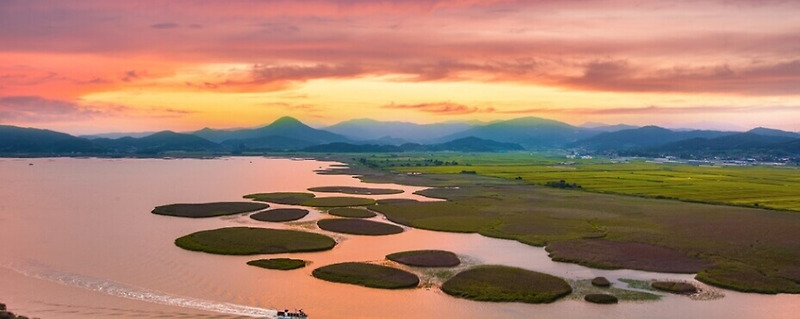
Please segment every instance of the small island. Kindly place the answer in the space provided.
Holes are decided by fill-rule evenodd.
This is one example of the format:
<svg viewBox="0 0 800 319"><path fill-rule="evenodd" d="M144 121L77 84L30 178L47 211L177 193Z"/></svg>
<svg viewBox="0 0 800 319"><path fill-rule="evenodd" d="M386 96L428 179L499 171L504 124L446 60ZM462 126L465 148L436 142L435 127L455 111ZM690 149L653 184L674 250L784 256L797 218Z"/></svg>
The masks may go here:
<svg viewBox="0 0 800 319"><path fill-rule="evenodd" d="M335 216L351 218L369 218L377 216L377 214L371 211L364 209L355 208L347 207L341 207L339 208L335 208L328 211L329 214Z"/></svg>
<svg viewBox="0 0 800 319"><path fill-rule="evenodd" d="M304 206L319 207L338 207L361 206L366 206L373 205L377 202L373 199L368 198L352 197L320 197L316 198L312 198L299 204Z"/></svg>
<svg viewBox="0 0 800 319"><path fill-rule="evenodd" d="M297 259L285 258L275 258L273 259L261 259L249 261L246 263L249 265L267 269L278 270L290 270L302 268L306 266L306 261Z"/></svg>
<svg viewBox="0 0 800 319"><path fill-rule="evenodd" d="M378 265L356 262L346 262L326 266L316 269L311 273L315 277L324 280L334 282L351 284L374 288L389 289L393 289L412 288L417 286L420 280L416 275L399 269Z"/></svg>
<svg viewBox="0 0 800 319"><path fill-rule="evenodd" d="M588 302L599 304L614 304L618 303L619 299L616 297L612 295L606 294L588 294L583 298Z"/></svg>
<svg viewBox="0 0 800 319"><path fill-rule="evenodd" d="M269 204L248 202L212 202L210 203L182 203L159 206L155 207L152 211L153 214L170 216L194 218L200 218L221 216L238 214L261 210L268 208Z"/></svg>
<svg viewBox="0 0 800 319"><path fill-rule="evenodd" d="M457 274L442 285L442 290L446 293L453 296L472 300L500 302L550 303L573 292L569 284L561 278L546 274L508 266L492 265L475 267Z"/></svg>
<svg viewBox="0 0 800 319"><path fill-rule="evenodd" d="M611 283L607 278L603 277L596 277L591 280L591 284L594 286L599 287L610 287L611 285Z"/></svg>
<svg viewBox="0 0 800 319"><path fill-rule="evenodd" d="M448 251L438 250L418 250L414 251L408 251L395 253L387 255L386 258L395 262L409 266L422 267L453 267L458 266L461 262L456 254Z"/></svg>
<svg viewBox="0 0 800 319"><path fill-rule="evenodd" d="M346 194L357 195L380 195L399 194L404 192L403 190L383 188L352 187L350 186L324 186L322 187L316 187L308 188L309 191L318 192L342 193Z"/></svg>
<svg viewBox="0 0 800 319"><path fill-rule="evenodd" d="M658 290L676 294L693 294L698 292L698 288L689 283L684 282L666 281L656 281L651 284L651 287Z"/></svg>
<svg viewBox="0 0 800 319"><path fill-rule="evenodd" d="M256 201L292 205L296 205L314 198L316 196L312 193L296 192L274 192L270 193L258 193L245 195L244 198L251 199Z"/></svg>
<svg viewBox="0 0 800 319"><path fill-rule="evenodd" d="M256 213L249 216L255 220L269 222L281 222L292 221L300 219L306 216L310 212L306 209L284 208L279 209L273 209Z"/></svg>
<svg viewBox="0 0 800 319"><path fill-rule="evenodd" d="M272 254L278 253L322 251L332 249L336 244L335 240L325 235L300 231L245 227L230 227L196 232L176 239L175 244L184 249L195 251L200 251L214 254L233 255Z"/></svg>
<svg viewBox="0 0 800 319"><path fill-rule="evenodd" d="M370 235L375 236L397 234L403 232L403 228L395 225L368 220L354 219L322 219L317 222L317 224L321 229L334 232L358 235Z"/></svg>

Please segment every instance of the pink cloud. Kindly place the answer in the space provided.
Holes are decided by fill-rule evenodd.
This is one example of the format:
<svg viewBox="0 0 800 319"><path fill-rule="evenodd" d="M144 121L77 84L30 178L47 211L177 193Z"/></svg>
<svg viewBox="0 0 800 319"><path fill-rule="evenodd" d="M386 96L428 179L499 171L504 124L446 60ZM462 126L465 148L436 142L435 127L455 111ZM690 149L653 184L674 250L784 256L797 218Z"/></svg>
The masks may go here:
<svg viewBox="0 0 800 319"><path fill-rule="evenodd" d="M37 96L0 96L0 121L16 123L77 122L90 120L99 118L116 117L159 118L172 118L185 116L196 112L188 110L183 110L166 107L154 107L135 109L123 105L107 104L87 104L82 101L69 101L50 99Z"/></svg>
<svg viewBox="0 0 800 319"><path fill-rule="evenodd" d="M75 103L64 101L46 99L35 96L6 96L0 98L0 120L14 122L44 122L70 120L82 120L98 116L99 112L84 108Z"/></svg>
<svg viewBox="0 0 800 319"><path fill-rule="evenodd" d="M701 92L754 95L800 95L800 72L796 56L800 51L799 20L781 18L800 9L798 2L765 1L669 1L644 3L630 0L587 1L365 1L232 1L200 1L179 5L171 1L126 2L122 1L30 1L5 3L0 9L0 51L99 55L123 60L144 57L178 64L205 63L248 63L256 66L248 76L186 83L191 88L241 90L291 87L291 83L320 78L358 77L368 74L408 73L410 81L501 81L565 87L582 90L626 92ZM0 87L8 86L12 79L0 73ZM119 78L118 74L95 79ZM114 70L133 70L131 66Z"/></svg>

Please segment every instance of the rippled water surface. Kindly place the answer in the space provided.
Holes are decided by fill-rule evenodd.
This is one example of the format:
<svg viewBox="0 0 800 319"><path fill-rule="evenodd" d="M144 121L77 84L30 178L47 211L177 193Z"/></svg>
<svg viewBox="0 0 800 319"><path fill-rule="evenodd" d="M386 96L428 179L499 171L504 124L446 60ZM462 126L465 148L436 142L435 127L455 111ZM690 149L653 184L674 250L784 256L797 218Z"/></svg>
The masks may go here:
<svg viewBox="0 0 800 319"><path fill-rule="evenodd" d="M601 275L614 278L652 279L659 278L691 280L692 275L672 275L623 270L617 271L598 270L550 261L543 249L505 240L493 239L474 234L458 234L409 229L398 235L371 237L334 234L315 229L313 221L325 216L315 210L302 220L311 222L292 225L258 222L244 215L204 219L189 219L152 215L152 207L169 203L241 200L242 195L255 192L302 191L309 187L339 185L402 188L406 193L372 197L425 199L411 193L420 187L362 183L350 176L318 175L313 171L336 163L303 160L259 158L228 158L208 160L114 159L0 159L0 299L16 312L45 318L130 317L143 318L192 318L273 317L277 308L303 308L313 319L334 318L800 318L800 295L758 295L719 290L726 297L705 302L671 294L656 302L626 302L609 307L569 299L545 305L473 302L448 296L435 288L389 291L321 281L310 276L315 267L343 261L380 261L389 253L412 249L442 249L454 251L473 264L507 264L574 279L583 279ZM172 244L175 238L199 230L238 225L281 228L301 228L334 236L340 243L331 251L290 255L313 262L304 269L282 272L261 269L244 264L254 256L220 256L181 250ZM288 253L269 257L287 257Z"/></svg>

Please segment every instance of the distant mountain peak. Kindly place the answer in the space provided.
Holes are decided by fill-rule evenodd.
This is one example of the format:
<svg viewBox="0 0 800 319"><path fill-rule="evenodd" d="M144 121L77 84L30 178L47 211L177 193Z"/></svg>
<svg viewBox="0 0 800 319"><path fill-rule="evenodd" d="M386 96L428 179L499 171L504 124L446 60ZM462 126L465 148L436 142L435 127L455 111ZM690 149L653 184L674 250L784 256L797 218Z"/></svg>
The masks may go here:
<svg viewBox="0 0 800 319"><path fill-rule="evenodd" d="M182 134L174 132L175 131L167 130L163 130L151 134L148 136L157 135L182 135Z"/></svg>
<svg viewBox="0 0 800 319"><path fill-rule="evenodd" d="M300 121L293 117L289 116L284 116L279 118L270 124L271 125L305 125Z"/></svg>
<svg viewBox="0 0 800 319"><path fill-rule="evenodd" d="M606 126L610 126L610 125L605 123L599 122L593 122L589 121L591 122L586 122L580 125L579 126L579 127L586 128L594 128Z"/></svg>
<svg viewBox="0 0 800 319"><path fill-rule="evenodd" d="M746 132L760 135L771 136L778 136L787 137L800 138L800 133L797 133L763 127L756 127Z"/></svg>
<svg viewBox="0 0 800 319"><path fill-rule="evenodd" d="M669 132L667 131L671 132L673 131L659 126L653 125L648 125L634 130L645 131L650 131Z"/></svg>

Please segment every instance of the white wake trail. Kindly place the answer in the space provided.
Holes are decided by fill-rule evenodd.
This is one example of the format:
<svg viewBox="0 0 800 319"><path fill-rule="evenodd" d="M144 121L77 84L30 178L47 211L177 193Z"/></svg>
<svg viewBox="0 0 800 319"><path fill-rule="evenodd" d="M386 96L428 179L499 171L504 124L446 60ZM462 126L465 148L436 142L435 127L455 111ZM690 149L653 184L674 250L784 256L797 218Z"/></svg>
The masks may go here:
<svg viewBox="0 0 800 319"><path fill-rule="evenodd" d="M135 287L112 281L100 279L82 275L56 271L40 265L27 265L23 267L11 264L4 267L26 276L38 279L46 280L57 283L103 293L118 297L165 305L201 310L233 315L266 318L272 318L277 317L277 310L227 303L223 303L195 298L179 296L143 288Z"/></svg>

